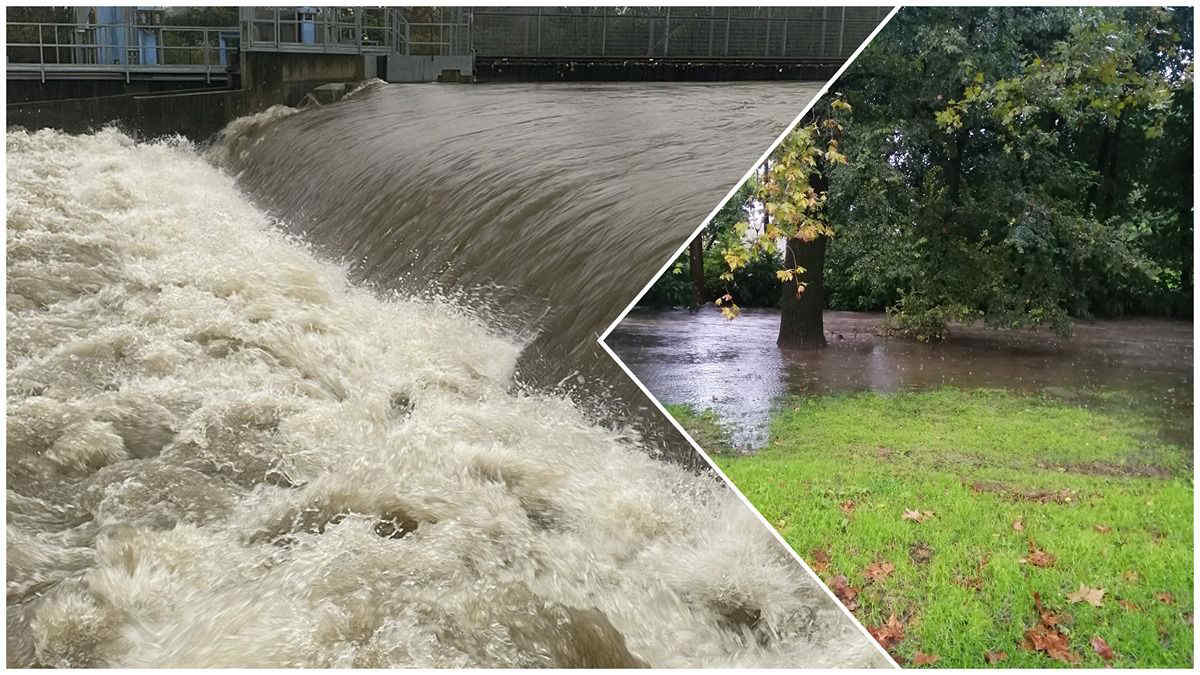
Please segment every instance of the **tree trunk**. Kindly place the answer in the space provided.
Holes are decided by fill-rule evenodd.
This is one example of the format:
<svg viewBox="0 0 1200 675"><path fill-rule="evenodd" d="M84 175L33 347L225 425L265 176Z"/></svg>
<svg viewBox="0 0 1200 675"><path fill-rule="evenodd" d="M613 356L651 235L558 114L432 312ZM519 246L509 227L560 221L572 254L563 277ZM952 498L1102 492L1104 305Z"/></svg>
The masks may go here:
<svg viewBox="0 0 1200 675"><path fill-rule="evenodd" d="M821 236L811 242L796 238L790 238L787 243L784 267L803 267L805 271L800 280L807 284L804 292L796 295L797 280L785 282L782 295L780 328L777 343L781 348L820 348L826 345L823 327L824 284L824 264L828 237Z"/></svg>
<svg viewBox="0 0 1200 675"><path fill-rule="evenodd" d="M703 264L704 249L702 239L703 233L699 233L689 244L689 256L692 287L692 307L697 308L703 305L705 301L705 290Z"/></svg>

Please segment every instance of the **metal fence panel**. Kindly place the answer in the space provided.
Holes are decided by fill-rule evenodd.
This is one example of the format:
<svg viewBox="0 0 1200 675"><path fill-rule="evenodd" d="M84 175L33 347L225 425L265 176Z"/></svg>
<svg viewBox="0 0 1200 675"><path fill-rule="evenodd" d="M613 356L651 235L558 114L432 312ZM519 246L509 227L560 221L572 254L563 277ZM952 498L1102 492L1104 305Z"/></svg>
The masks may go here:
<svg viewBox="0 0 1200 675"><path fill-rule="evenodd" d="M470 16L470 48L479 56L627 57L632 58L668 57L761 58L808 60L843 60L862 42L889 10L882 7L527 7L476 7L467 9Z"/></svg>

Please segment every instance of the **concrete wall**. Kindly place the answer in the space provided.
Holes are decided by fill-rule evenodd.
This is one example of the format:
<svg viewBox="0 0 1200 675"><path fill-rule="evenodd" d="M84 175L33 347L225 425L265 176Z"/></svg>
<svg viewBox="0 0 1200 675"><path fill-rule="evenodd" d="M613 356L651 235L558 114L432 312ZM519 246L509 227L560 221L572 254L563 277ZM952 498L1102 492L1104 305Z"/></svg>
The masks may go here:
<svg viewBox="0 0 1200 675"><path fill-rule="evenodd" d="M202 82L146 81L135 80L127 85L123 77L119 79L97 80L82 80L48 79L45 83L38 79L7 79L6 103L59 99L114 96L124 94L152 94L186 90L219 90L231 88L223 81L218 81L210 85Z"/></svg>
<svg viewBox="0 0 1200 675"><path fill-rule="evenodd" d="M220 130L231 120L278 104L297 105L308 92L321 85L334 82L350 83L364 79L366 60L359 54L281 53L244 53L242 65L242 89L175 91L163 93L129 92L121 94L45 100L6 102L7 124L28 129L55 128L71 133L83 133L115 123L127 132L143 138L153 138L178 133L194 140L204 140Z"/></svg>
<svg viewBox="0 0 1200 675"><path fill-rule="evenodd" d="M205 139L223 128L228 121L256 110L242 90L224 90L147 95L139 94L12 103L6 104L7 124L28 129L55 128L71 133L83 133L114 123L129 133L145 138L154 138L177 133L197 141Z"/></svg>
<svg viewBox="0 0 1200 675"><path fill-rule="evenodd" d="M252 104L264 108L274 104L297 105L314 87L333 82L354 82L364 79L365 63L363 55L357 54L291 53L285 52L242 52L241 82Z"/></svg>
<svg viewBox="0 0 1200 675"><path fill-rule="evenodd" d="M436 81L443 70L457 70L463 78L470 78L474 76L474 57L469 55L463 56L413 56L389 55L387 61L387 74L386 81L394 83L429 82Z"/></svg>

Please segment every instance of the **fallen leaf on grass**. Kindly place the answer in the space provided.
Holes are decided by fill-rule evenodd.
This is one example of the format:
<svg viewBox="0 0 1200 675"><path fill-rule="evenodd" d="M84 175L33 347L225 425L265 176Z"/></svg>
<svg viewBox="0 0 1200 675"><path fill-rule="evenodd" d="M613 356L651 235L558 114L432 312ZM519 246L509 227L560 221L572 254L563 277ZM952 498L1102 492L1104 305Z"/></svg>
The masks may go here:
<svg viewBox="0 0 1200 675"><path fill-rule="evenodd" d="M1155 595L1156 599L1160 602L1166 604L1174 604L1175 600L1172 594L1168 592L1160 592Z"/></svg>
<svg viewBox="0 0 1200 675"><path fill-rule="evenodd" d="M1113 659L1115 655L1111 648L1104 639L1098 636L1094 636L1091 641L1091 644L1095 652L1107 661Z"/></svg>
<svg viewBox="0 0 1200 675"><path fill-rule="evenodd" d="M847 500L839 505L845 516L849 517L853 512L856 506L855 502L852 500Z"/></svg>
<svg viewBox="0 0 1200 675"><path fill-rule="evenodd" d="M1105 593L1105 588L1098 589L1090 588L1081 583L1078 590L1067 595L1068 600L1072 603L1086 602L1095 607L1100 607L1102 604L1102 600Z"/></svg>
<svg viewBox="0 0 1200 675"><path fill-rule="evenodd" d="M883 647L889 650L904 639L904 626L893 613L885 623L879 626L866 628L873 638Z"/></svg>
<svg viewBox="0 0 1200 675"><path fill-rule="evenodd" d="M1139 581L1139 576L1137 572L1132 570L1128 570L1121 575L1125 580L1131 583L1135 583Z"/></svg>
<svg viewBox="0 0 1200 675"><path fill-rule="evenodd" d="M928 519L933 517L935 513L928 511L922 511L907 509L902 513L902 519L913 521L919 523L923 522Z"/></svg>
<svg viewBox="0 0 1200 675"><path fill-rule="evenodd" d="M985 654L985 659L988 664L993 665L1007 659L1007 653L1003 651L987 651Z"/></svg>
<svg viewBox="0 0 1200 675"><path fill-rule="evenodd" d="M1012 526L1013 531L1024 531L1023 519L1018 519L1013 521Z"/></svg>
<svg viewBox="0 0 1200 675"><path fill-rule="evenodd" d="M1041 549L1030 539L1028 544L1029 554L1026 558L1022 558L1019 562L1027 562L1035 566L1045 568L1052 567L1056 560L1055 556Z"/></svg>
<svg viewBox="0 0 1200 675"><path fill-rule="evenodd" d="M925 544L919 542L910 547L910 557L915 564L924 564L929 562L933 556L934 550Z"/></svg>
<svg viewBox="0 0 1200 675"><path fill-rule="evenodd" d="M811 552L808 560L811 567L815 572L820 573L825 571L829 568L830 562L830 557L828 552L822 549L813 548Z"/></svg>
<svg viewBox="0 0 1200 675"><path fill-rule="evenodd" d="M1032 628L1026 630L1022 646L1027 650L1044 652L1047 656L1065 663L1078 663L1082 657L1071 650L1067 636L1055 627L1061 622L1058 616L1044 609L1041 602L1039 593L1034 592L1035 605L1039 618L1039 623Z"/></svg>
<svg viewBox="0 0 1200 675"><path fill-rule="evenodd" d="M879 561L871 563L866 569L865 575L870 581L878 582L886 580L891 574L895 570L895 566L890 561Z"/></svg>
<svg viewBox="0 0 1200 675"><path fill-rule="evenodd" d="M829 582L829 586L836 596L846 607L849 611L855 611L859 606L856 598L859 590L850 586L846 575L838 575Z"/></svg>
<svg viewBox="0 0 1200 675"><path fill-rule="evenodd" d="M1048 629L1043 626L1039 626L1032 629L1026 630L1024 648L1034 651L1042 651L1048 656L1061 662L1074 664L1079 662L1081 657L1076 653L1071 651L1067 637L1059 631Z"/></svg>
<svg viewBox="0 0 1200 675"><path fill-rule="evenodd" d="M918 651L915 655L912 662L914 666L933 665L941 658L937 655L928 654Z"/></svg>
<svg viewBox="0 0 1200 675"><path fill-rule="evenodd" d="M1106 534L1111 531L1111 527L1101 524L1096 524L1094 527L1095 531L1102 534Z"/></svg>
<svg viewBox="0 0 1200 675"><path fill-rule="evenodd" d="M1126 609L1126 610L1134 612L1141 612L1140 608L1134 603L1126 599L1118 599L1118 604Z"/></svg>

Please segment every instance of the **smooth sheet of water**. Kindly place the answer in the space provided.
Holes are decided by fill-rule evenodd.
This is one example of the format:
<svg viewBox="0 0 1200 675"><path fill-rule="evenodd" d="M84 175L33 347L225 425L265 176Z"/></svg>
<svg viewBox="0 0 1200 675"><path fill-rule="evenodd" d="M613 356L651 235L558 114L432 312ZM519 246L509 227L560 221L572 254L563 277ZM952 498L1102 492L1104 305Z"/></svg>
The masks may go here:
<svg viewBox="0 0 1200 675"><path fill-rule="evenodd" d="M950 340L936 346L875 335L883 315L851 312L825 312L828 348L809 351L781 351L776 345L780 314L774 310L747 310L733 322L709 308L700 311L635 309L611 334L606 341L657 399L713 409L728 423L736 446L755 449L765 443L771 407L788 395L821 394L854 391L894 392L944 386L998 388L1082 400L1100 393L1123 392L1140 408L1160 417L1163 435L1190 448L1192 439L1193 327L1189 321L1137 320L1075 322L1073 335L1066 340L1044 331L993 331L983 327L954 326Z"/></svg>
<svg viewBox="0 0 1200 675"><path fill-rule="evenodd" d="M654 449L628 426L603 427L567 395L514 383L529 357L530 325L504 322L529 315L518 301L534 297L542 343L569 370L589 335L656 261L644 248L670 248L664 228L688 229L757 153L751 148L804 104L804 88L739 87L706 109L702 87L545 89L523 105L515 88L488 100L481 88L387 87L345 105L356 124L341 124L335 108L241 119L207 158L185 141L137 143L114 129L76 137L49 131L7 133L7 657L9 666L202 666L883 665L880 654L733 495L710 477L652 457ZM732 158L703 148L704 134L742 139L726 147ZM492 297L458 289L474 283L506 285ZM384 281L395 272L404 282L368 289L354 280ZM774 122L755 105L776 100ZM240 183L213 164L243 170ZM550 336L563 325L574 328L561 342ZM291 219L278 222L251 199ZM303 231L316 245L286 235Z"/></svg>
<svg viewBox="0 0 1200 675"><path fill-rule="evenodd" d="M574 389L574 397L595 415L626 421L633 418L650 442L685 464L694 456L596 344L596 340L818 90L814 83L524 84L476 86L395 85L370 87L345 103L292 116L258 128L244 123L226 143L226 165L238 174L238 183L260 204L333 258L348 262L352 277L393 290L422 291L432 284L468 298L460 303L524 336L531 336L518 364L518 380L546 386L564 381Z"/></svg>

